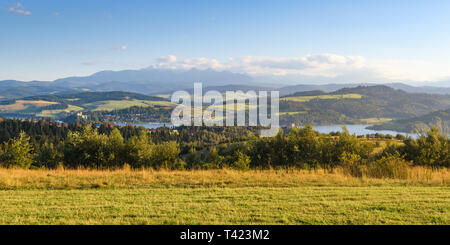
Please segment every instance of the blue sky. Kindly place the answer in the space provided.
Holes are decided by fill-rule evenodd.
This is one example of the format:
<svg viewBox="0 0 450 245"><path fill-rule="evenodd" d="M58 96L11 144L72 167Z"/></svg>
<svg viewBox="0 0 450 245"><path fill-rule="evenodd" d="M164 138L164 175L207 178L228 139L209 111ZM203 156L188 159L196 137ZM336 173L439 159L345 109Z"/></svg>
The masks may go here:
<svg viewBox="0 0 450 245"><path fill-rule="evenodd" d="M0 79L37 80L49 80L72 75L86 75L102 70L138 69L151 66L156 68L185 69L192 68L226 70L256 75L291 76L359 77L363 79L426 81L445 79L450 77L450 22L450 0L426 1L403 0L329 1L266 1L258 0L194 1L149 1L131 0L127 1L101 0L88 1L34 0L0 0Z"/></svg>

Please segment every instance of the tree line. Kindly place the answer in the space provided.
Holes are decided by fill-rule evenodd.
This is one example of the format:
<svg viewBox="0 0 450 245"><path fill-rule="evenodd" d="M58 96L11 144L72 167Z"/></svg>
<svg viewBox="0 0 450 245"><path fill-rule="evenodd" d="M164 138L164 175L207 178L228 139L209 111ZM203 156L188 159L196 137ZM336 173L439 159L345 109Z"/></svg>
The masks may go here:
<svg viewBox="0 0 450 245"><path fill-rule="evenodd" d="M280 130L277 136L269 138L260 138L257 134L258 130L242 127L182 127L175 130L167 128L151 130L129 126L117 127L105 124L99 125L84 124L63 126L46 122L28 122L11 120L0 122L0 131L14 134L13 130L19 130L18 134L3 142L0 147L0 162L3 167L24 168L46 168L51 169L61 167L67 168L112 169L128 167L136 169L143 168L162 169L212 169L227 168L247 170L252 169L290 168L307 169L327 169L331 171L338 167L355 176L369 175L376 177L403 177L410 166L425 166L433 168L450 167L450 142L447 136L434 129L416 139L409 137L380 148L378 144L350 134L346 128L339 134L322 134L313 130L311 126L298 129ZM32 136L25 130L36 133Z"/></svg>

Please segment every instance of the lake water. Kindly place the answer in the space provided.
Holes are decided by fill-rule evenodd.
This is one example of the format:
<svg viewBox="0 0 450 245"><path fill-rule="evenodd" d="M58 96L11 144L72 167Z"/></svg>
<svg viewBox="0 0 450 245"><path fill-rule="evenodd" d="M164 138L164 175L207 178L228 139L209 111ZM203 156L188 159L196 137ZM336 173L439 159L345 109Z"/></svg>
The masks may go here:
<svg viewBox="0 0 450 245"><path fill-rule="evenodd" d="M123 123L115 122L114 124L118 126L134 125L134 126L138 127L142 126L148 129L154 129L162 127L172 127L172 124L168 124L154 123L134 124L127 123Z"/></svg>
<svg viewBox="0 0 450 245"><path fill-rule="evenodd" d="M418 134L406 133L399 132L386 130L377 131L368 129L365 128L372 125L346 125L347 129L349 130L350 134L363 135L379 133L382 134L391 134L392 136L396 136L397 134L401 134L406 136L410 136L414 138L415 138L419 135ZM325 126L313 126L313 129L321 133L328 133L333 132L342 131L342 125L329 125ZM153 129L162 127L166 126L167 127L172 127L172 124L149 123L147 124L132 124L139 127L142 126L149 129ZM129 124L123 123L115 123L116 125L123 126L127 125Z"/></svg>
<svg viewBox="0 0 450 245"><path fill-rule="evenodd" d="M351 134L362 135L373 134L377 133L384 134L389 134L393 136L396 136L397 134L401 134L405 136L410 136L414 138L418 137L418 134L410 133L406 133L387 130L382 130L378 131L367 129L365 128L372 125L345 125ZM321 133L327 133L339 131L342 131L342 125L331 125L327 126L313 126L313 129Z"/></svg>

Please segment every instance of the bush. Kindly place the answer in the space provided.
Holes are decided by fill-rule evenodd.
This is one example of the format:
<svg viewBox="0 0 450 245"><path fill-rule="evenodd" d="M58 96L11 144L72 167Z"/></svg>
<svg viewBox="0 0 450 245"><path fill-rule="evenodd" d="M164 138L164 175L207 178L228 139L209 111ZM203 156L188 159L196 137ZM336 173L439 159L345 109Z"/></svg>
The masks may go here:
<svg viewBox="0 0 450 245"><path fill-rule="evenodd" d="M425 166L433 168L450 167L450 141L447 135L440 133L437 128L433 128L425 135L423 135L416 139L411 138L407 138L402 142L405 143L401 146L393 147L389 147L384 151L390 153L398 151L406 160L411 161L416 165L421 166Z"/></svg>
<svg viewBox="0 0 450 245"><path fill-rule="evenodd" d="M365 176L373 178L384 178L403 179L407 179L410 175L410 168L412 163L405 160L398 154L394 154L396 155L385 156L375 161L369 163L365 172Z"/></svg>
<svg viewBox="0 0 450 245"><path fill-rule="evenodd" d="M360 155L344 152L340 159L340 166L344 174L356 177L384 178L401 179L407 179L410 175L410 171L412 163L405 160L398 154L384 156L379 159L375 160L369 160L361 159Z"/></svg>
<svg viewBox="0 0 450 245"><path fill-rule="evenodd" d="M218 154L218 152L216 148L214 146L209 152L209 153L206 159L206 163L202 166L205 168L208 169L218 169L223 167L223 165L224 157Z"/></svg>
<svg viewBox="0 0 450 245"><path fill-rule="evenodd" d="M342 169L344 174L349 175L355 177L362 177L364 171L362 167L362 160L360 156L359 155L347 152L345 152L341 155L340 160L340 166Z"/></svg>
<svg viewBox="0 0 450 245"><path fill-rule="evenodd" d="M205 168L205 163L202 161L200 156L198 152L197 152L193 149L191 149L189 153L187 155L185 159L186 163L186 168L191 169L200 169Z"/></svg>

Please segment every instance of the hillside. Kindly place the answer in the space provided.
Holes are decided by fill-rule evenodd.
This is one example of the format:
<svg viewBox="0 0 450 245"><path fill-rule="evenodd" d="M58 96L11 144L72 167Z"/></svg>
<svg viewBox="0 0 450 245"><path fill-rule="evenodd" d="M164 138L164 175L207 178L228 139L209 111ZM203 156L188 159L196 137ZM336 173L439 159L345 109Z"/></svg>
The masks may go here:
<svg viewBox="0 0 450 245"><path fill-rule="evenodd" d="M426 132L432 127L436 127L441 131L445 133L450 133L450 109L433 112L422 116L406 119L396 120L378 125L375 125L369 128L377 130L392 130L401 132L412 133L419 133Z"/></svg>
<svg viewBox="0 0 450 245"><path fill-rule="evenodd" d="M408 93L401 90L396 90L386 86L378 85L376 86L361 86L354 88L346 88L333 92L325 94L321 93L317 95L304 95L294 94L280 99L280 119L282 124L289 125L290 123L303 124L319 124L324 125L328 124L357 123L384 121L391 119L403 119L421 116L433 111L445 109L450 106L450 96L446 95L433 95L422 93Z"/></svg>
<svg viewBox="0 0 450 245"><path fill-rule="evenodd" d="M173 106L170 102L162 98L154 96L149 96L135 93L115 91L113 92L88 92L72 94L50 95L45 95L26 97L22 99L2 101L0 104L0 115L4 116L25 117L45 117L61 119L79 112L98 111L109 111L137 106L146 107L153 107L157 106L163 108L167 107L169 108Z"/></svg>
<svg viewBox="0 0 450 245"><path fill-rule="evenodd" d="M0 81L0 100L7 100L26 97L31 96L40 95L57 94L72 93L76 93L80 91L75 88L70 88L62 84L58 85L54 84L50 82L37 81L29 82L24 82L13 80L7 80L3 81Z"/></svg>
<svg viewBox="0 0 450 245"><path fill-rule="evenodd" d="M170 123L170 118L173 107L156 104L152 106L137 106L137 105L122 109L106 110L98 110L88 111L84 113L85 117L82 121L107 122L113 122L138 123ZM80 121L80 119L77 115L73 114L63 119L64 122L73 122Z"/></svg>
<svg viewBox="0 0 450 245"><path fill-rule="evenodd" d="M421 117L433 111L444 110L450 107L450 96L424 93L409 93L382 85L375 86L361 86L350 88L344 88L329 93L319 90L296 92L280 98L280 124L284 127L293 123L299 125L309 124L316 125L347 124L379 124L394 120L398 120ZM169 121L170 110L175 106L167 100L170 94L163 94L159 97L130 92L114 91L112 92L89 92L30 96L25 98L0 101L0 116L27 117L42 117L73 121L77 120L77 112L83 112L85 120L104 121L151 122ZM257 88L256 86L246 85L247 86L227 85L223 86L211 87L223 91L231 88L245 91ZM420 119L427 124L433 123L446 128L447 119L443 117L441 121ZM204 92L210 90L205 87Z"/></svg>

